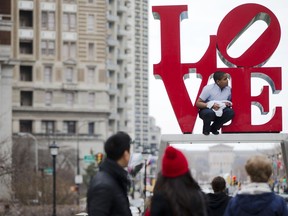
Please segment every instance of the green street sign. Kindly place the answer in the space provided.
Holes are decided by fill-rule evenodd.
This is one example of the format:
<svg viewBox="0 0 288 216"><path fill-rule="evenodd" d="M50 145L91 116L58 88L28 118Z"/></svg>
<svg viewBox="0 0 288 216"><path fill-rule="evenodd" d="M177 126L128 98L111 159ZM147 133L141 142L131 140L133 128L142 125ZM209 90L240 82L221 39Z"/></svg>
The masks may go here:
<svg viewBox="0 0 288 216"><path fill-rule="evenodd" d="M47 175L52 175L53 171L53 168L47 167L49 168L45 168L44 171L44 173Z"/></svg>
<svg viewBox="0 0 288 216"><path fill-rule="evenodd" d="M87 163L91 163L95 162L95 156L93 155L85 155L83 159L85 160L83 161Z"/></svg>

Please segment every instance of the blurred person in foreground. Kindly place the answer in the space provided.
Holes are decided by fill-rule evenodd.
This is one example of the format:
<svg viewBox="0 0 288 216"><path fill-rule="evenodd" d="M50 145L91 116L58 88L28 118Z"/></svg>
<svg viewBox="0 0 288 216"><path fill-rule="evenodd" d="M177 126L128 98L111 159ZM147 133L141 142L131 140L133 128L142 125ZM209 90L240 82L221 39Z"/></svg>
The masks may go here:
<svg viewBox="0 0 288 216"><path fill-rule="evenodd" d="M157 178L152 197L151 202L150 215L153 216L207 216L207 205L205 197L199 185L193 178L188 167L188 163L183 153L171 146L167 147L163 156L162 163L162 169Z"/></svg>
<svg viewBox="0 0 288 216"><path fill-rule="evenodd" d="M120 216L132 216L129 206L129 202L127 194L128 189L130 185L128 178L128 172L123 168L127 167L130 157L130 148L131 140L130 136L126 133L122 132L118 132L107 139L104 145L104 149L106 154L106 158L100 165L100 169L92 179L90 183L89 188L87 194L87 208L89 216L111 216L115 215Z"/></svg>
<svg viewBox="0 0 288 216"><path fill-rule="evenodd" d="M217 176L212 180L211 185L214 193L209 193L207 194L208 200L208 215L211 216L223 216L227 205L229 201L232 197L228 196L226 192L226 182L224 178L220 176Z"/></svg>
<svg viewBox="0 0 288 216"><path fill-rule="evenodd" d="M246 185L242 185L241 191L238 191L237 195L231 199L227 207L224 216L230 216L234 215L237 216L288 216L287 204L283 198L272 192L268 184L269 179L272 174L272 163L266 156L260 155L256 155L247 160L245 167L246 172L250 178L250 183Z"/></svg>

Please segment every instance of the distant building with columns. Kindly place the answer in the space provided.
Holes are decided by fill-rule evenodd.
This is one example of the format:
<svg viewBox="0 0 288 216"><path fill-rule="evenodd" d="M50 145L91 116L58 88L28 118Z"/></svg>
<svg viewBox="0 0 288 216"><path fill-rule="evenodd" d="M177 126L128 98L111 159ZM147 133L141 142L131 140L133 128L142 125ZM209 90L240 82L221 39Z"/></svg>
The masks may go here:
<svg viewBox="0 0 288 216"><path fill-rule="evenodd" d="M233 162L234 164L235 156L234 147L222 144L218 144L220 145L216 145L209 148L209 156L208 160L210 171L210 173L209 171L211 177L219 175L222 175L226 173L231 173Z"/></svg>

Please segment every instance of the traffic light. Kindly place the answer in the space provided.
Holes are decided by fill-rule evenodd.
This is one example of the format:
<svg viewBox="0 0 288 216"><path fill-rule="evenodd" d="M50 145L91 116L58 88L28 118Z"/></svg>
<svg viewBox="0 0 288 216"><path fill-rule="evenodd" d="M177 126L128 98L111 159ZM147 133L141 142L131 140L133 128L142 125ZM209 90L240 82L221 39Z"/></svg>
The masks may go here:
<svg viewBox="0 0 288 216"><path fill-rule="evenodd" d="M78 189L78 185L74 185L70 187L70 191L73 192L78 192L79 188Z"/></svg>
<svg viewBox="0 0 288 216"><path fill-rule="evenodd" d="M103 158L103 153L97 153L96 156L96 160L97 164L100 164L102 162Z"/></svg>
<svg viewBox="0 0 288 216"><path fill-rule="evenodd" d="M232 176L232 185L236 185L237 183L237 178L234 174L234 176Z"/></svg>

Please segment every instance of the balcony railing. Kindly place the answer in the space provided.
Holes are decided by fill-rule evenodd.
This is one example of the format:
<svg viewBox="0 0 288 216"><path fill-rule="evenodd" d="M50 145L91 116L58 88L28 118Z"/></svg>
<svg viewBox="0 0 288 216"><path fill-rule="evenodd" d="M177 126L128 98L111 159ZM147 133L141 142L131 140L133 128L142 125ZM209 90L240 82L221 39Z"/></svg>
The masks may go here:
<svg viewBox="0 0 288 216"><path fill-rule="evenodd" d="M62 86L63 89L66 90L76 90L77 88L77 84L75 83L63 83Z"/></svg>

